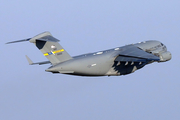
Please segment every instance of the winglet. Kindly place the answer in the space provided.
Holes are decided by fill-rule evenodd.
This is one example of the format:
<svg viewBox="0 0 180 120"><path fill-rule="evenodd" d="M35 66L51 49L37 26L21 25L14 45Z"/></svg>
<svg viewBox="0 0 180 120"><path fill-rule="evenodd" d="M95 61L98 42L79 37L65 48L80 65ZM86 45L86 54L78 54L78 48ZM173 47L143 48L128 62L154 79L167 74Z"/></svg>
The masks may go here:
<svg viewBox="0 0 180 120"><path fill-rule="evenodd" d="M33 63L31 59L26 55L26 58L29 64L29 65L33 65Z"/></svg>

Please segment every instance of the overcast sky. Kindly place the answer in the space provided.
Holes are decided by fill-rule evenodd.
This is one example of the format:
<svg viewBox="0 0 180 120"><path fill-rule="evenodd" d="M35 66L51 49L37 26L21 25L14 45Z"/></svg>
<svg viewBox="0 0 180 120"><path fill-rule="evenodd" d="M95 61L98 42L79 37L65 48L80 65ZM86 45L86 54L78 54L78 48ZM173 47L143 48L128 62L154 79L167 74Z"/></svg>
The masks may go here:
<svg viewBox="0 0 180 120"><path fill-rule="evenodd" d="M180 0L174 0L111 0L107 1L101 0L40 0L36 1L24 0L0 0L0 46L1 60L0 64L1 68L0 89L0 120L179 120L180 118L180 56L179 52L180 36ZM38 66L40 65L29 66L24 55L28 55L34 62L45 61L47 60L39 50L32 44L28 42L8 45L5 45L6 42L32 37L44 31L50 31L53 36L59 39L61 44L71 56L113 48L132 43L148 40L158 40L165 44L173 56L171 61L164 63L155 63L148 65L132 74L124 76L102 77L85 77L71 76L60 74L54 74L44 71L49 65Z"/></svg>

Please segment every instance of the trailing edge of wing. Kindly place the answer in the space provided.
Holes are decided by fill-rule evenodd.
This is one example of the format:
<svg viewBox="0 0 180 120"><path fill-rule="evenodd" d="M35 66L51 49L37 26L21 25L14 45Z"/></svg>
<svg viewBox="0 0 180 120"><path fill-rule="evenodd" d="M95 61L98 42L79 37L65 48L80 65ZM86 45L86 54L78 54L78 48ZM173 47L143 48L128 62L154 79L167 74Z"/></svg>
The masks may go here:
<svg viewBox="0 0 180 120"><path fill-rule="evenodd" d="M42 62L33 63L31 59L26 55L26 58L30 66L31 65L39 64L40 65L52 63L50 61L46 61Z"/></svg>

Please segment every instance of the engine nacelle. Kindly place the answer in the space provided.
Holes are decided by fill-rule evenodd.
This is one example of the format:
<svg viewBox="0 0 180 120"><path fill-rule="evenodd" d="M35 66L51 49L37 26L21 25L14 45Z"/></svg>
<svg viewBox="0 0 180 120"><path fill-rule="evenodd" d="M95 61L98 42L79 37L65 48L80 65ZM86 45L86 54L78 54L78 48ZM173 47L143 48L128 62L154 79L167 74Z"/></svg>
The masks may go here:
<svg viewBox="0 0 180 120"><path fill-rule="evenodd" d="M165 62L171 60L172 56L170 52L168 51L166 52L162 52L164 53L160 54L160 62Z"/></svg>

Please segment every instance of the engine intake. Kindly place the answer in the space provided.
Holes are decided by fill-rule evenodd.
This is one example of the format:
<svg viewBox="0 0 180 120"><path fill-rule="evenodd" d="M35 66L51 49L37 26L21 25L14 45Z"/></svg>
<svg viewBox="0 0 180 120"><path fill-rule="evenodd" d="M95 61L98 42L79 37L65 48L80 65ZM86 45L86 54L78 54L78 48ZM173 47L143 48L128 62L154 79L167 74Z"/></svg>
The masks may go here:
<svg viewBox="0 0 180 120"><path fill-rule="evenodd" d="M172 56L170 52L168 51L166 52L165 52L161 54L160 55L160 62L165 62L171 60Z"/></svg>

